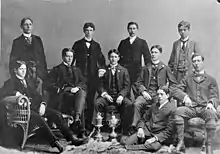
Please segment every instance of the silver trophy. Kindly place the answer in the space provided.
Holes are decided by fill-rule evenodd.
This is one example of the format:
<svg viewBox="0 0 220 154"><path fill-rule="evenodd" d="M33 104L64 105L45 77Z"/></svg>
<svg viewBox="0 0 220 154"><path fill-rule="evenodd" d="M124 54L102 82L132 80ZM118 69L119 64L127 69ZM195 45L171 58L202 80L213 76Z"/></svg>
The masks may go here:
<svg viewBox="0 0 220 154"><path fill-rule="evenodd" d="M117 135L117 132L116 134L115 130L118 126L120 124L120 120L116 118L114 114L112 114L112 116L110 120L108 120L108 124L111 129L112 127L112 131L110 135L109 135L112 139L116 139Z"/></svg>
<svg viewBox="0 0 220 154"><path fill-rule="evenodd" d="M100 112L97 113L96 121L96 125L95 125L97 128L97 133L95 137L98 142L102 141L103 137L100 132L100 128L104 125L102 125L102 121L103 117L102 117Z"/></svg>

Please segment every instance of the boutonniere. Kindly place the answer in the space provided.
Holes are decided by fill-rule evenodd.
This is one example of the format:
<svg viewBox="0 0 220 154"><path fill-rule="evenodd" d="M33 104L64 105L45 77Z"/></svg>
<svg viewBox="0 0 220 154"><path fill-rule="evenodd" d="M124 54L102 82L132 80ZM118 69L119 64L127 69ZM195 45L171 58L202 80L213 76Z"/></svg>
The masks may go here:
<svg viewBox="0 0 220 154"><path fill-rule="evenodd" d="M120 70L117 71L120 72Z"/></svg>
<svg viewBox="0 0 220 154"><path fill-rule="evenodd" d="M160 66L163 68L166 66L162 65Z"/></svg>

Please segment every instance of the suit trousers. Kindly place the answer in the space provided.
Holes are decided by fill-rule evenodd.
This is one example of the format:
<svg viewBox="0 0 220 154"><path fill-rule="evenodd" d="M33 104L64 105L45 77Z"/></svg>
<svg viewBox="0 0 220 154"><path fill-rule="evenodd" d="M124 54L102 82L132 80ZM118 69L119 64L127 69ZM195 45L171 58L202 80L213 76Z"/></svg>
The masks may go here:
<svg viewBox="0 0 220 154"><path fill-rule="evenodd" d="M135 133L132 135L128 137L123 137L121 140L122 144L125 144L126 145L126 149L129 150L142 150L152 152L158 151L162 146L160 142L157 141L151 144L145 143L146 140L152 137L153 137L149 131L147 134L145 130L145 138L141 139L137 137L137 133Z"/></svg>
<svg viewBox="0 0 220 154"><path fill-rule="evenodd" d="M106 113L107 106L111 104L111 102L108 102L108 100L102 97L99 97L96 101L94 106L94 110L92 124L95 125L95 119L98 112L105 113ZM123 126L123 122L125 118L126 113L127 114L126 112L128 107L131 106L132 102L127 98L125 97L123 100L121 105L119 105L115 102L112 103L114 104L118 107L121 117L122 124Z"/></svg>
<svg viewBox="0 0 220 154"><path fill-rule="evenodd" d="M45 121L43 117L42 117L37 113L35 111L31 111L30 121L29 123L30 127L35 128L37 126L41 128L44 138L53 146L53 145L57 139L51 130L48 125Z"/></svg>
<svg viewBox="0 0 220 154"><path fill-rule="evenodd" d="M63 118L61 113L60 112L50 108L46 108L46 113L45 111L44 117L46 117L47 118L49 122L51 122L55 123L58 128L61 132L67 141L71 141L72 139L72 132L69 128L67 124Z"/></svg>
<svg viewBox="0 0 220 154"><path fill-rule="evenodd" d="M134 109L134 113L132 122L132 126L136 127L136 126L138 122L141 118L141 116L143 112L144 111L145 111L149 108L150 108L151 105L156 102L156 97L153 97L152 100L147 100L142 96L138 96L133 105Z"/></svg>
<svg viewBox="0 0 220 154"><path fill-rule="evenodd" d="M177 132L177 136L179 140L183 140L184 138L184 120L187 120L195 117L199 117L203 119L205 121L207 133L209 134L209 132L207 131L215 130L216 126L217 115L216 114L214 111L207 109L204 108L206 107L192 107L182 106L177 108L175 113L175 117Z"/></svg>

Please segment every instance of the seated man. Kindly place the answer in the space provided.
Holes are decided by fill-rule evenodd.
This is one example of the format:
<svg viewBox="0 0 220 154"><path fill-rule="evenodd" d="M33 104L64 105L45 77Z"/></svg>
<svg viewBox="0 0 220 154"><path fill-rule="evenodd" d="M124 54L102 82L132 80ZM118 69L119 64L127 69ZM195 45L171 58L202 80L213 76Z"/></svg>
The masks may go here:
<svg viewBox="0 0 220 154"><path fill-rule="evenodd" d="M62 56L63 62L60 64L54 67L49 73L47 77L44 82L44 86L46 90L50 93L50 101L49 106L58 110L62 112L63 113L70 115L74 117L74 123L72 124L76 129L80 129L81 130L76 130L80 133L79 135L84 138L85 136L85 129L84 125L82 125L84 119L81 119L85 104L86 94L86 87L85 80L81 73L80 69L72 65L73 59L73 53L72 49L68 48L64 48L62 51Z"/></svg>
<svg viewBox="0 0 220 154"><path fill-rule="evenodd" d="M126 110L127 107L133 103L126 97L129 93L130 89L130 82L129 75L127 69L118 64L119 58L119 52L115 49L108 51L108 56L110 63L106 68L106 72L103 77L100 78L100 86L98 91L100 95L97 99L94 106L94 112L92 124L95 125L95 118L97 113L99 112L103 113L107 107L108 106L112 104L118 107L121 115L121 120L123 121L125 117L124 117Z"/></svg>
<svg viewBox="0 0 220 154"><path fill-rule="evenodd" d="M218 88L216 80L205 72L203 64L204 64L204 57L200 54L195 53L191 58L194 70L194 73L188 74L185 78L181 80L180 84L178 85L178 89L174 91L173 96L182 101L185 105L177 108L175 115L176 124L177 132L178 143L176 147L176 150L178 153L185 150L184 141L184 119L188 119L196 117L201 117L205 121L206 127L207 136L206 145L206 150L203 146L202 151L208 150L207 151L208 154L212 154L211 145L212 138L216 127L216 121L217 117L216 113L217 105L218 107L219 97Z"/></svg>
<svg viewBox="0 0 220 154"><path fill-rule="evenodd" d="M138 131L132 135L126 138L122 138L121 142L122 142L123 145L124 143L127 150L142 150L154 152L160 149L163 144L168 144L170 141L173 128L173 113L175 110L175 106L173 103L169 102L169 89L165 86L161 87L157 90L158 99L158 103L155 103L150 107L149 111L145 113L144 117L138 122L137 127ZM135 144L137 145L132 145Z"/></svg>
<svg viewBox="0 0 220 154"><path fill-rule="evenodd" d="M133 134L136 130L135 130L137 122L139 121L141 117L141 113L146 107L150 107L153 103L157 102L157 91L156 91L159 87L164 86L169 84L172 93L172 89L176 86L177 82L170 69L164 63L160 61L160 57L162 52L162 48L158 45L153 45L155 46L152 46L150 51L151 57L151 63L144 67L141 72L139 77L136 82L135 85L139 93L139 95L135 101L134 106L134 114L133 121L131 127L129 131L129 135Z"/></svg>
<svg viewBox="0 0 220 154"><path fill-rule="evenodd" d="M23 61L16 61L12 64L14 71L14 73L10 79L5 82L3 87L2 88L1 94L0 98L4 98L8 96L12 96L14 95L16 96L23 95L27 96L30 100L31 104L31 111L30 126L34 126L36 125L43 129L46 138L52 146L56 146L59 150L61 153L63 150L63 148L54 135L48 126L43 117L47 118L50 121L54 122L60 130L61 132L67 140L72 142L72 144L77 145L83 144L83 140L78 139L74 136L72 134L71 130L68 128L63 119L61 113L55 110L51 109L47 107L47 103L43 101L41 96L40 95L36 90L36 88L31 80L30 80L25 77L26 75L26 68L27 70L26 63Z"/></svg>

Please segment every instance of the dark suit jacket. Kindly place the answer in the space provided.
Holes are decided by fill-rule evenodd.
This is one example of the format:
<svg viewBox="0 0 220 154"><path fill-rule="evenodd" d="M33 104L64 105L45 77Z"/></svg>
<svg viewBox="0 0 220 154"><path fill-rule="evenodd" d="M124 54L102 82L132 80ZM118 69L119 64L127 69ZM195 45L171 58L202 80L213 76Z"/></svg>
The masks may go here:
<svg viewBox="0 0 220 154"><path fill-rule="evenodd" d="M6 81L0 91L0 97L1 99L8 96L15 96L16 94L16 92L20 92L21 94L26 95L29 99L30 97L31 105L31 109L37 112L38 112L38 110L42 101L43 101L41 96L36 90L36 88L34 84L31 79L26 78L25 80L26 80L27 87L26 89L18 78L14 76Z"/></svg>
<svg viewBox="0 0 220 154"><path fill-rule="evenodd" d="M177 86L178 89L175 90L173 94L173 96L181 101L183 101L185 96L188 95L192 101L194 106L198 105L203 106L205 107L207 104L209 102L214 103L213 104L216 109L219 103L219 92L217 83L215 79L206 73L203 75L202 75L200 80L199 80L196 78L194 73L190 73L183 79L181 81Z"/></svg>
<svg viewBox="0 0 220 154"><path fill-rule="evenodd" d="M168 84L169 82L170 90L173 91L173 87L174 89L177 83L177 82L175 78L169 68L169 67L164 64L165 63L160 62L158 65L158 75L157 79L158 87L164 86ZM139 93L139 96L143 91L147 91L148 93L151 78L152 66L152 64L150 63L144 67L143 68L141 71L140 75L135 84L136 87Z"/></svg>
<svg viewBox="0 0 220 154"><path fill-rule="evenodd" d="M177 76L177 75L179 71L178 69L179 61L180 52L182 51L181 46L181 41L180 39L178 40L173 43L173 47L172 50L168 64L168 65L176 78L177 78L178 82L179 81L182 79L178 79ZM199 47L197 43L195 41L189 40L186 47L187 56L189 56L185 59L187 59L187 63L188 65L186 66L188 70L188 72L191 72L192 70L192 65L191 58L194 53L199 53L200 51Z"/></svg>
<svg viewBox="0 0 220 154"><path fill-rule="evenodd" d="M130 82L129 75L127 69L119 65L117 65L116 68L116 75L118 87L119 91L118 96L120 95L124 97L125 97L129 94L130 90ZM111 70L109 65L106 69L106 73L104 75L101 79L100 81L101 81L99 89L100 96L103 92L107 92L108 93L110 89L111 79Z"/></svg>
<svg viewBox="0 0 220 154"><path fill-rule="evenodd" d="M92 40L90 45L91 51L89 58L90 62L89 69L91 72L91 76L88 77L92 79L94 81L94 79L97 81L98 81L98 69L100 68L104 68L105 66L105 58L101 51L101 49L100 44L93 40ZM87 58L86 60L87 55L86 48L87 48L86 45L84 38L83 39L76 41L73 46L72 49L75 51L74 56L73 62L75 62L75 65L80 68L81 72L84 73L86 66L85 67L86 62ZM94 82L94 84L95 85L97 82Z"/></svg>
<svg viewBox="0 0 220 154"><path fill-rule="evenodd" d="M144 40L138 37L134 40L134 41L132 45L130 44L129 39L130 38L127 38L121 41L118 47L118 49L120 53L120 59L119 64L126 68L127 68L130 76L132 84L134 82L135 82L141 69L141 59L143 54L145 64L149 63L151 60L150 54L147 42Z"/></svg>
<svg viewBox="0 0 220 154"><path fill-rule="evenodd" d="M173 128L174 121L173 120L173 114L175 110L175 106L174 103L172 103L168 102L168 103L161 107L161 109L159 109L160 104L158 103L154 103L149 110L139 122L138 121L137 128L142 128L146 131L151 131L149 132L156 136L157 136L158 139L160 143L162 143L166 141L171 136Z"/></svg>
<svg viewBox="0 0 220 154"><path fill-rule="evenodd" d="M72 66L73 76L72 82L70 83L69 84L69 80L67 77L68 69L66 65L63 64L65 63L62 63L56 66L48 73L47 77L44 82L44 87L49 91L55 93L67 87L78 87L85 91L86 91L86 86L85 82L86 82L85 78L83 77L81 72L80 69L74 66Z"/></svg>
<svg viewBox="0 0 220 154"><path fill-rule="evenodd" d="M25 39L26 38L22 35L17 38L13 40L12 49L10 54L9 67L10 71L12 69L12 65L11 67L12 62L17 60L30 61L35 61L35 62L37 65L37 75L42 79L46 76L47 72L47 65L45 56L44 49L42 41L40 37L35 35L32 35L32 44L31 48L30 46Z"/></svg>

